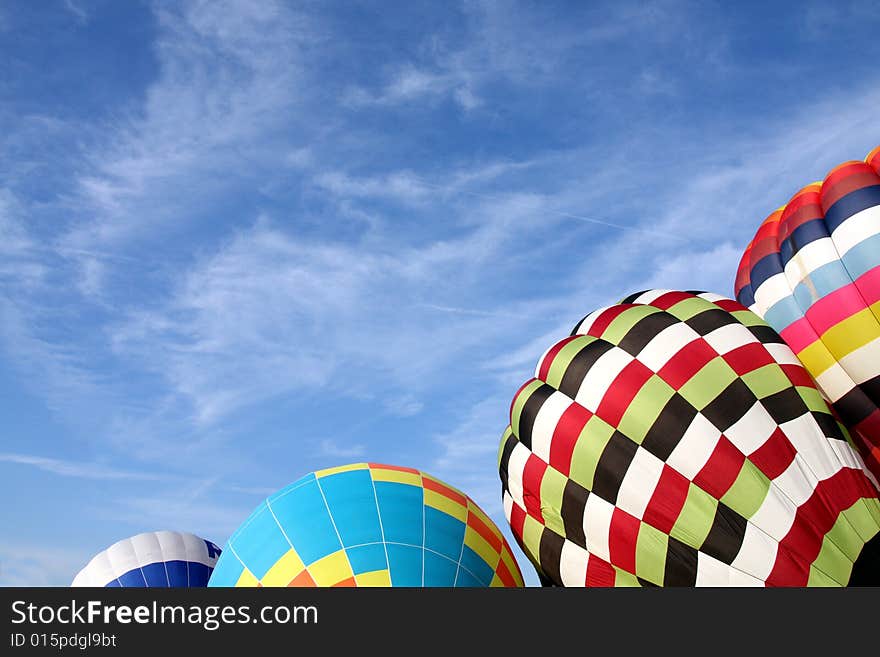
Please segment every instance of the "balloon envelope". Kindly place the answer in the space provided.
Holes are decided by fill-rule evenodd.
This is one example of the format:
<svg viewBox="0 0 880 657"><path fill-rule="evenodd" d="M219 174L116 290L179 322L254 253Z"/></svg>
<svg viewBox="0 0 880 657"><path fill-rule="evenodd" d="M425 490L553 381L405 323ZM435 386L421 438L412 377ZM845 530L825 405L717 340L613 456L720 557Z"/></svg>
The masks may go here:
<svg viewBox="0 0 880 657"><path fill-rule="evenodd" d="M313 472L265 499L229 539L208 586L442 586L446 587L523 586L522 574L500 530L469 497L425 473L414 469L387 465L361 463Z"/></svg>
<svg viewBox="0 0 880 657"><path fill-rule="evenodd" d="M515 536L546 582L566 586L680 585L688 586L841 585L849 583L880 583L880 505L871 476L794 354L766 323L734 301L710 294L655 290L636 295L586 316L569 337L552 346L540 360L534 376L514 396L498 459L505 512Z"/></svg>
<svg viewBox="0 0 880 657"><path fill-rule="evenodd" d="M205 587L221 551L215 544L190 533L171 531L158 531L139 534L119 541L97 555L77 574L72 583L73 587Z"/></svg>
<svg viewBox="0 0 880 657"><path fill-rule="evenodd" d="M780 333L816 381L819 388L844 424L849 427L868 467L880 477L880 147L861 162L847 162L833 169L824 180L801 189L788 203L765 219L742 257L735 284L736 299L762 317Z"/></svg>

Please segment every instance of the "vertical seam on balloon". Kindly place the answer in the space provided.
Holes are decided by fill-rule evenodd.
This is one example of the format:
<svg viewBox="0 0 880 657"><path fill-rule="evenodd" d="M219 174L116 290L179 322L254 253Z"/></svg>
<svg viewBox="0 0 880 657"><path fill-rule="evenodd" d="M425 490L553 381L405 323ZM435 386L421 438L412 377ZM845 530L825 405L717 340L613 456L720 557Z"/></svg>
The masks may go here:
<svg viewBox="0 0 880 657"><path fill-rule="evenodd" d="M466 505L466 516L464 524L464 533L462 537L460 553L459 555L455 577L453 581L453 587L457 587L457 582L460 570L464 568L469 574L473 575L470 571L463 567L461 562L463 558L465 546L465 542L467 533L467 519L469 512L470 501L468 498Z"/></svg>
<svg viewBox="0 0 880 657"><path fill-rule="evenodd" d="M379 520L380 530L382 538L382 543L386 558L386 564L389 575L389 581L393 587L392 572L386 539L384 531L384 524L382 519L380 506L378 501L378 497L374 480L372 474L372 469L368 467L369 474L374 495L374 501L376 506L377 514Z"/></svg>
<svg viewBox="0 0 880 657"><path fill-rule="evenodd" d="M350 561L340 534L331 510L327 501L323 490L321 486L319 478L316 477L315 481L317 485L332 525L339 541L340 549L344 556L354 576L354 569Z"/></svg>

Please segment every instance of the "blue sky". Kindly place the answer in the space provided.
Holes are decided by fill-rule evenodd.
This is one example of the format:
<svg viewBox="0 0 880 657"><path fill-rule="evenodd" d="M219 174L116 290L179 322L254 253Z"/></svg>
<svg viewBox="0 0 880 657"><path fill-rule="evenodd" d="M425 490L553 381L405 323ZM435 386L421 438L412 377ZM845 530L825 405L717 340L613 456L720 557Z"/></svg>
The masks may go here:
<svg viewBox="0 0 880 657"><path fill-rule="evenodd" d="M505 530L495 458L510 400L544 351L589 311L647 287L703 289L731 295L739 254L764 216L840 161L862 158L880 142L880 78L872 48L880 23L878 3L571 2L146 2L12 0L0 4L0 484L0 585L66 585L91 555L122 537L159 528L192 531L221 544L265 495L317 468L368 460L422 468L469 493ZM538 581L517 550L527 581Z"/></svg>

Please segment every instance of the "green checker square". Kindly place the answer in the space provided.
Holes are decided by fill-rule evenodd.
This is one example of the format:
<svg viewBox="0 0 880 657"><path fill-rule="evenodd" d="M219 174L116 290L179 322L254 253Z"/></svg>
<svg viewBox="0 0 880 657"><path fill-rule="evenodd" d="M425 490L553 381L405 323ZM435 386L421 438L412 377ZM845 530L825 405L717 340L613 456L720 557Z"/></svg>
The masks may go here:
<svg viewBox="0 0 880 657"><path fill-rule="evenodd" d="M739 375L719 356L710 361L680 388L679 393L692 405L700 411L724 391Z"/></svg>
<svg viewBox="0 0 880 657"><path fill-rule="evenodd" d="M648 305L639 305L627 309L614 318L602 333L602 339L615 344L619 344L623 337L640 321L648 316L662 311L655 307Z"/></svg>
<svg viewBox="0 0 880 657"><path fill-rule="evenodd" d="M819 412L829 414L829 409L828 404L822 397L818 390L812 387L796 386L795 389L811 411Z"/></svg>
<svg viewBox="0 0 880 657"><path fill-rule="evenodd" d="M865 544L880 532L880 501L875 498L860 498L848 509L843 512L843 515L859 536L861 541ZM855 557L859 554L855 552ZM862 546L859 546L859 552Z"/></svg>
<svg viewBox="0 0 880 657"><path fill-rule="evenodd" d="M532 556L535 562L539 564L540 552L540 544L544 526L530 515L526 514L525 519L522 538L526 553Z"/></svg>
<svg viewBox="0 0 880 657"><path fill-rule="evenodd" d="M690 481L686 499L681 511L670 533L676 539L696 549L701 547L709 533L714 522L717 509L718 501L705 491Z"/></svg>
<svg viewBox="0 0 880 657"><path fill-rule="evenodd" d="M646 381L627 408L619 424L619 430L636 443L641 444L648 432L652 427L665 406L675 393L674 389L666 382L655 374Z"/></svg>
<svg viewBox="0 0 880 657"><path fill-rule="evenodd" d="M838 575L824 572L818 564L814 563L810 567L807 584L808 587L839 587L843 586L842 582L846 582L850 576L848 572L842 580L837 579ZM846 568L843 570L852 570Z"/></svg>
<svg viewBox="0 0 880 657"><path fill-rule="evenodd" d="M569 477L574 481L588 490L592 490L595 472L600 457L615 430L612 426L597 416L592 416L587 422L578 437L573 450Z"/></svg>
<svg viewBox="0 0 880 657"><path fill-rule="evenodd" d="M809 585L814 576L821 579L824 575L841 585L845 584L849 579L854 558L846 554L852 547L838 542L839 538L846 542L853 538L845 534L854 534L852 527L842 528L841 525L849 525L842 514L835 524L823 539L819 553L811 565ZM862 542L857 538L860 550Z"/></svg>
<svg viewBox="0 0 880 657"><path fill-rule="evenodd" d="M770 363L750 372L744 374L741 378L758 399L763 399L784 390L792 387L792 383L779 366L774 363Z"/></svg>
<svg viewBox="0 0 880 657"><path fill-rule="evenodd" d="M761 505L766 497L771 484L770 480L751 461L746 460L731 488L723 495L720 501L742 516L747 519L751 518Z"/></svg>
<svg viewBox="0 0 880 657"><path fill-rule="evenodd" d="M615 571L615 576L614 587L642 587L636 576L628 572L615 567L613 567Z"/></svg>
<svg viewBox="0 0 880 657"><path fill-rule="evenodd" d="M823 544L828 541L841 551L849 562L855 562L859 555L866 541L865 536L870 537L878 528L867 507L866 500L863 498L856 501L850 508L843 511L838 517L835 523L827 533L824 538Z"/></svg>
<svg viewBox="0 0 880 657"><path fill-rule="evenodd" d="M670 307L666 311L681 321L684 322L699 314L708 310L718 308L714 304L704 299L697 297L690 297L682 300Z"/></svg>
<svg viewBox="0 0 880 657"><path fill-rule="evenodd" d="M769 325L754 312L747 310L736 310L729 313L742 324L746 326L764 326L769 328Z"/></svg>
<svg viewBox="0 0 880 657"><path fill-rule="evenodd" d="M520 417L523 409L526 403L533 393L544 384L544 383L539 380L534 380L527 385L517 396L514 402L511 414L511 427L519 427Z"/></svg>
<svg viewBox="0 0 880 657"><path fill-rule="evenodd" d="M668 536L647 523L641 522L636 544L636 574L643 579L661 586L663 585L668 545Z"/></svg>
<svg viewBox="0 0 880 657"><path fill-rule="evenodd" d="M551 467L546 467L540 488L540 496L541 510L546 526L561 536L566 536L565 528L560 513L562 506L564 489L568 480L563 474Z"/></svg>
<svg viewBox="0 0 880 657"><path fill-rule="evenodd" d="M596 337L587 335L577 337L569 342L557 353L552 362L546 377L546 382L554 388L559 389L564 376L574 357L582 350L597 339Z"/></svg>
<svg viewBox="0 0 880 657"><path fill-rule="evenodd" d="M496 463L499 468L500 468L505 446L508 440L513 434L512 428L509 424L505 429L503 434L499 442L499 445Z"/></svg>

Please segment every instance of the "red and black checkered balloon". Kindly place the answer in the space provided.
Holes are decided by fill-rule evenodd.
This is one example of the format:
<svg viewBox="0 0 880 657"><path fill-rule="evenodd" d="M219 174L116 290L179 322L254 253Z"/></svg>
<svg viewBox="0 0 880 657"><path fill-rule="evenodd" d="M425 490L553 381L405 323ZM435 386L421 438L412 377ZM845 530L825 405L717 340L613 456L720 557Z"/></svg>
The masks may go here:
<svg viewBox="0 0 880 657"><path fill-rule="evenodd" d="M566 586L780 586L880 584L880 504L876 482L791 349L763 320L736 302L713 294L654 290L629 297L617 305L595 311L578 323L571 336L552 346L539 361L535 375L515 395L498 456L505 512L516 538L546 584Z"/></svg>

